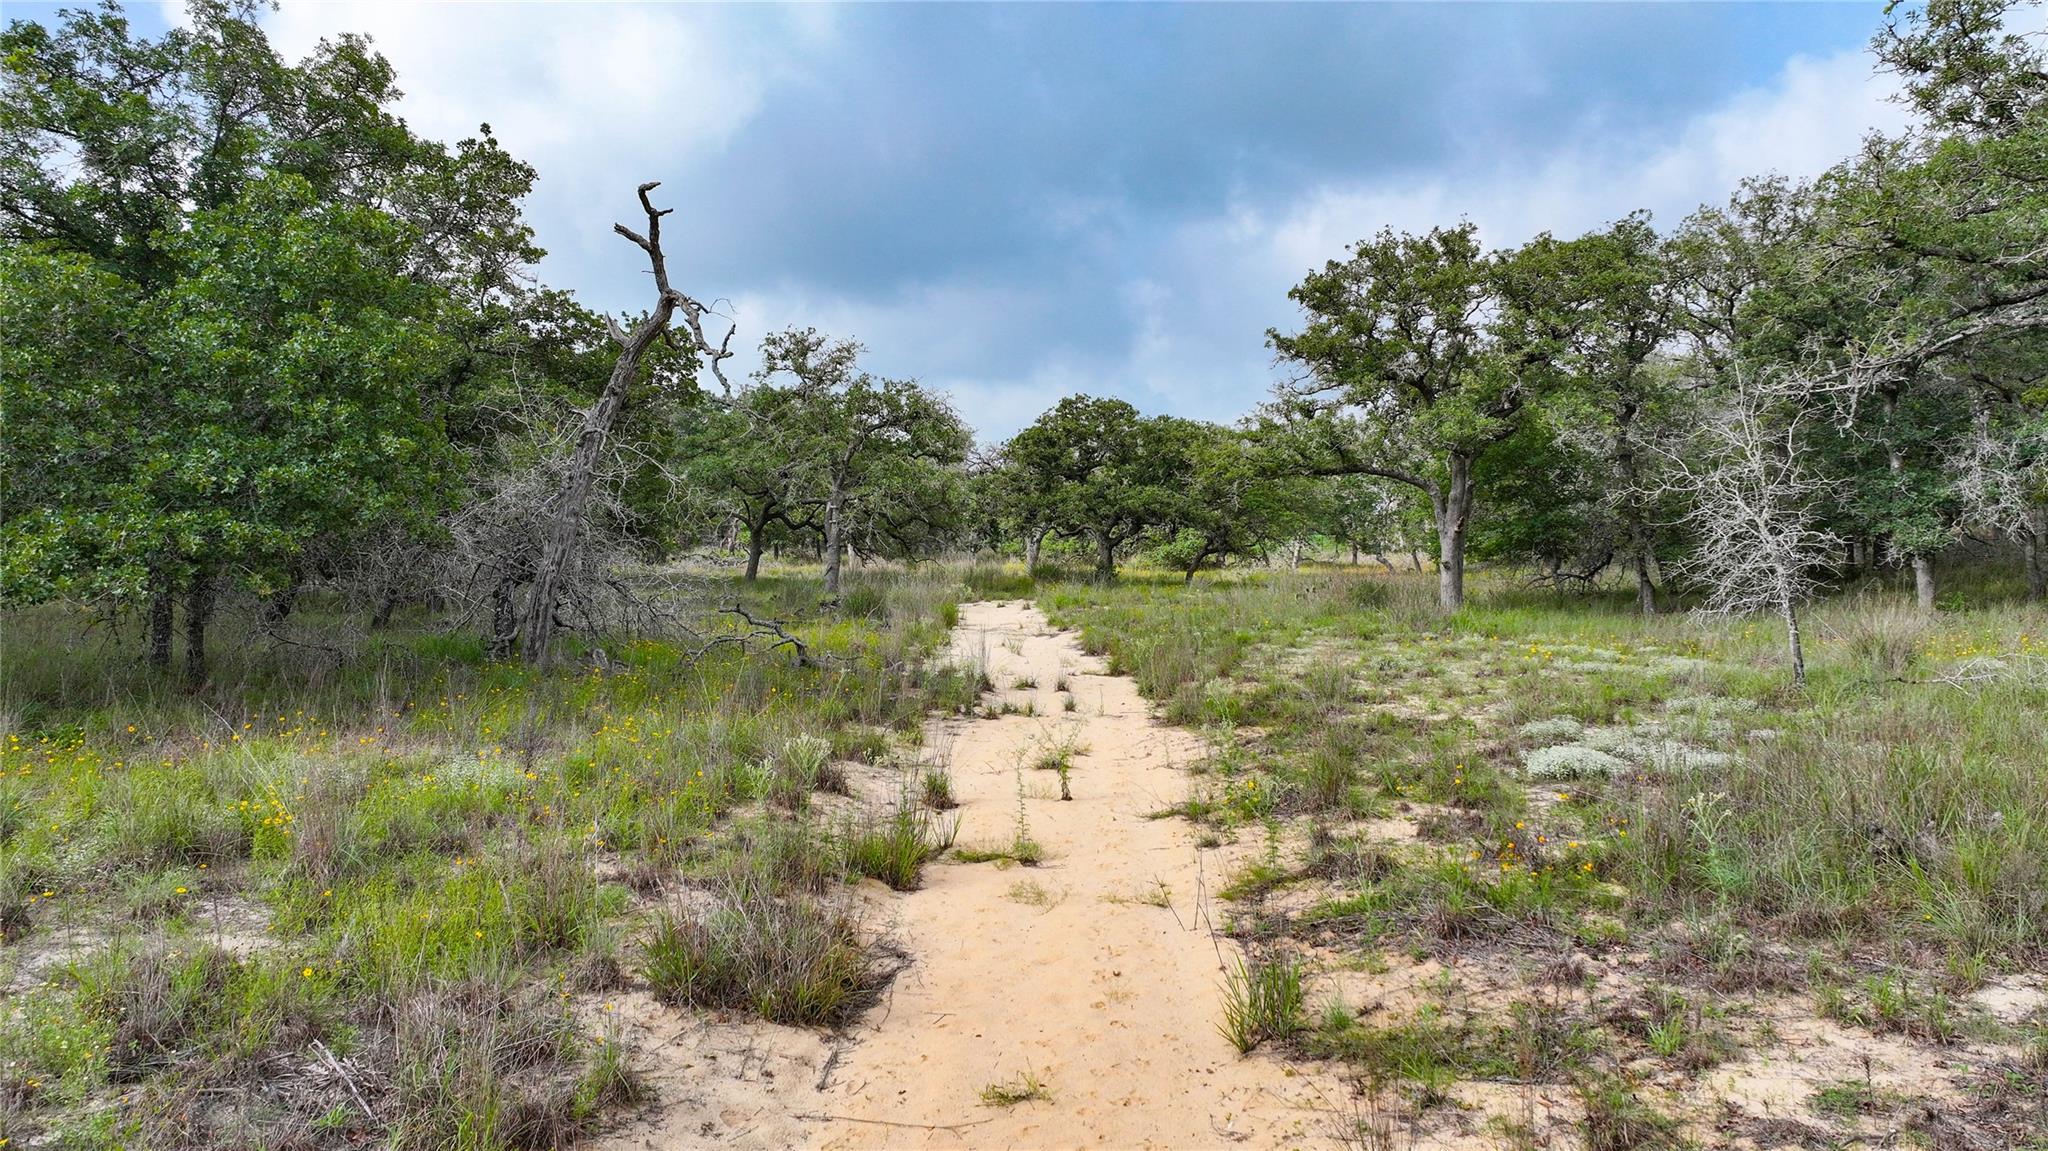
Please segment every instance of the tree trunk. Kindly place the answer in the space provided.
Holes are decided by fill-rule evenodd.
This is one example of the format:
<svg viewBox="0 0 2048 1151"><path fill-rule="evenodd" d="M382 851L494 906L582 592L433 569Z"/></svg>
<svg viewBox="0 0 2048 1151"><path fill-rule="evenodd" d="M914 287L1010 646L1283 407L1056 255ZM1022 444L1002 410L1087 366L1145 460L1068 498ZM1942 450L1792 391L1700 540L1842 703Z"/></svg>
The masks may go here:
<svg viewBox="0 0 2048 1151"><path fill-rule="evenodd" d="M214 573L203 568L194 573L188 586L185 613L186 648L185 655L185 677L192 685L204 683L206 664L205 634L214 606Z"/></svg>
<svg viewBox="0 0 2048 1151"><path fill-rule="evenodd" d="M1095 535L1097 547L1097 557L1095 573L1099 578L1106 580L1113 577L1115 572L1114 540L1107 530L1096 530Z"/></svg>
<svg viewBox="0 0 2048 1151"><path fill-rule="evenodd" d="M1350 544L1350 565L1354 567L1359 566L1360 560L1360 549L1358 543L1353 540Z"/></svg>
<svg viewBox="0 0 2048 1151"><path fill-rule="evenodd" d="M764 549L765 528L751 524L748 529L747 546L747 557L744 578L747 582L753 582L757 580Z"/></svg>
<svg viewBox="0 0 2048 1151"><path fill-rule="evenodd" d="M1289 565L1290 571L1298 571L1301 562L1303 547L1303 541L1297 539L1289 543Z"/></svg>
<svg viewBox="0 0 2048 1151"><path fill-rule="evenodd" d="M2028 529L2023 555L2026 566L2027 599L2031 602L2040 603L2048 600L2048 504L2036 504L2027 510Z"/></svg>
<svg viewBox="0 0 2048 1151"><path fill-rule="evenodd" d="M526 660L544 668L550 659L557 604L577 552L600 457L621 412L641 359L652 343L666 332L681 297L670 288L660 245L660 216L646 196L655 183L641 185L638 196L648 215L648 234L644 238L619 225L614 228L648 252L659 295L654 311L627 333L613 326L612 335L622 348L598 402L583 413L583 424L541 551L517 642Z"/></svg>
<svg viewBox="0 0 2048 1151"><path fill-rule="evenodd" d="M1806 684L1806 670L1804 660L1802 639L1795 606L1789 599L1781 599L1779 605L1781 617L1787 629L1787 653L1795 685L1803 688Z"/></svg>
<svg viewBox="0 0 2048 1151"><path fill-rule="evenodd" d="M1396 566L1388 556L1383 552L1375 552L1375 557L1380 564L1383 565L1389 575L1395 574L1397 570Z"/></svg>
<svg viewBox="0 0 2048 1151"><path fill-rule="evenodd" d="M150 666L160 672L168 672L171 663L174 626L174 592L169 575L160 567L152 566L148 578L147 658Z"/></svg>
<svg viewBox="0 0 2048 1151"><path fill-rule="evenodd" d="M1418 573L1423 572L1423 567L1420 550L1413 547L1408 548L1408 555L1410 559L1412 571Z"/></svg>
<svg viewBox="0 0 2048 1151"><path fill-rule="evenodd" d="M1464 602L1464 562L1467 531L1472 504L1473 483L1470 458L1462 453L1453 453L1450 458L1450 473L1447 484L1430 493L1436 520L1439 548L1438 573L1440 607L1447 612L1458 610Z"/></svg>
<svg viewBox="0 0 2048 1151"><path fill-rule="evenodd" d="M1650 574L1650 548L1645 518L1637 502L1638 484L1636 457L1631 432L1636 411L1634 403L1623 403L1618 412L1614 448L1622 489L1624 527L1636 577L1639 614L1646 616L1657 614L1655 587Z"/></svg>
<svg viewBox="0 0 2048 1151"><path fill-rule="evenodd" d="M1042 544L1047 531L1041 529L1027 531L1025 541L1025 559L1027 574L1034 571L1038 568L1042 551Z"/></svg>
<svg viewBox="0 0 2048 1151"><path fill-rule="evenodd" d="M1931 557L1923 555L1916 555L1910 558L1915 581L1916 605L1921 612L1933 612L1936 606L1936 584Z"/></svg>
<svg viewBox="0 0 2048 1151"><path fill-rule="evenodd" d="M825 595L835 600L840 595L842 559L844 548L842 515L844 492L840 481L836 476L827 501L823 562Z"/></svg>
<svg viewBox="0 0 2048 1151"><path fill-rule="evenodd" d="M517 653L519 640L519 622L514 594L518 581L510 576L503 576L493 587L491 598L492 620L486 653L493 659L503 660Z"/></svg>

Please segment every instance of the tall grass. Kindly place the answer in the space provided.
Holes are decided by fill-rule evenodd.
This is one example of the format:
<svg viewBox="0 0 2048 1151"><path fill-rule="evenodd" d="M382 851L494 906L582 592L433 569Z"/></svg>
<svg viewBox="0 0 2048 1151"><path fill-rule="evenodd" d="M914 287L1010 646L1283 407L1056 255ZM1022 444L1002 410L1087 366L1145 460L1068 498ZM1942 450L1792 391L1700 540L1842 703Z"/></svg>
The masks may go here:
<svg viewBox="0 0 2048 1151"><path fill-rule="evenodd" d="M1266 1041L1288 1039L1302 1029L1304 997L1302 968L1291 956L1245 958L1226 973L1221 1031L1240 1053L1248 1053Z"/></svg>

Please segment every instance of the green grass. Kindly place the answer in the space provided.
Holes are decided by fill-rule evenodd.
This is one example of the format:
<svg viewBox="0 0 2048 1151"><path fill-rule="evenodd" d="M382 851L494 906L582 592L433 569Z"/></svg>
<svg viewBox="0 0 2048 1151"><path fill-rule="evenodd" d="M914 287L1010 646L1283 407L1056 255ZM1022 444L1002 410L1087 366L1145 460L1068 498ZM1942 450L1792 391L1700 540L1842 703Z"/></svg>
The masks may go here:
<svg viewBox="0 0 2048 1151"><path fill-rule="evenodd" d="M1302 1029L1304 1004L1303 971L1298 961L1286 956L1257 956L1241 960L1225 977L1223 1012L1220 1030L1240 1053L1248 1053L1265 1042L1289 1039Z"/></svg>
<svg viewBox="0 0 2048 1151"><path fill-rule="evenodd" d="M10 1100L4 1135L59 1146L161 1145L181 1115L177 1146L496 1148L563 1145L639 1093L622 1044L580 1022L605 992L639 980L672 998L797 1022L842 1022L866 1002L878 978L874 938L845 918L838 893L852 874L909 887L946 838L934 812L888 805L874 815L813 815L820 793L850 790L844 762L882 762L917 743L925 716L966 684L932 662L963 589L953 574L855 576L839 612L819 608L813 579L770 579L709 592L785 622L824 662L800 668L786 654L646 640L611 645L602 670L570 660L551 674L496 663L419 612L370 634L315 592L304 599L293 626L344 639L328 652L270 643L233 612L222 620L212 680L196 692L141 668L132 631L87 630L77 614L55 607L6 617L8 657L0 667L0 931L9 961L51 965L0 1017L0 1090ZM330 1056L352 1068L258 1092L279 1065L325 1067ZM711 635L732 622L713 613L694 623ZM686 907L684 889L716 896Z"/></svg>
<svg viewBox="0 0 2048 1151"><path fill-rule="evenodd" d="M710 910L673 910L665 914L643 948L643 974L656 993L671 1002L750 1011L772 1022L839 1025L865 1006L880 980L856 923L806 897L780 895L745 885L733 885L719 892Z"/></svg>
<svg viewBox="0 0 2048 1151"><path fill-rule="evenodd" d="M1433 611L1425 581L1344 572L1207 578L1184 590L1137 578L1114 585L1062 584L1041 596L1061 624L1075 627L1179 722L1262 729L1258 757L1271 782L1255 806L1238 776L1186 805L1191 814L1242 822L1267 815L1362 810L1376 801L1446 803L1479 822L1447 836L1493 865L1510 839L1526 862L1534 846L1555 874L1565 841L1586 845L1570 862L1622 887L1629 915L1660 920L1718 910L1742 914L1793 940L1859 936L1931 945L1954 956L1988 956L2009 969L2048 948L2048 775L2038 771L2039 715L2048 711L2048 611L2002 606L1922 617L1875 592L1820 603L1811 611L1810 689L1791 693L1769 623L1635 615L1622 595L1566 596L1475 579L1469 606L1448 618ZM1668 722L1677 737L1732 757L1727 765L1564 786L1584 793L1546 819L1541 846L1513 835L1525 809L1515 745L1496 742L1517 723L1568 715L1595 726ZM1942 682L1944 672L1988 655L2005 661L2003 677L1959 688ZM1710 701L1711 711L1669 710L1694 698Z"/></svg>
<svg viewBox="0 0 2048 1151"><path fill-rule="evenodd" d="M954 821L938 815L908 795L890 812L879 815L870 812L844 825L839 832L842 854L849 872L878 880L898 891L916 890L921 884L923 868L928 861L952 845Z"/></svg>
<svg viewBox="0 0 2048 1151"><path fill-rule="evenodd" d="M980 1091L980 1097L986 1106L1007 1108L1030 1102L1049 1101L1052 1097L1049 1087L1033 1073L1026 1071L1008 1080L987 1085Z"/></svg>

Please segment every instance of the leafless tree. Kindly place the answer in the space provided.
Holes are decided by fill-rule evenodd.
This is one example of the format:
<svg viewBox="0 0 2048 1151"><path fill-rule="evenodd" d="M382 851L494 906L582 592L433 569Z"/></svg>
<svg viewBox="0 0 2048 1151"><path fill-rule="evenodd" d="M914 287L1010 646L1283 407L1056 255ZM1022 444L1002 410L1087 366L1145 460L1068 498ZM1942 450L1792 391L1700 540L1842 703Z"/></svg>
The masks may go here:
<svg viewBox="0 0 2048 1151"><path fill-rule="evenodd" d="M582 413L582 424L560 488L554 497L532 572L527 602L517 630L519 652L530 662L543 666L548 662L565 580L578 561L591 496L608 439L619 418L643 357L658 339L674 340L672 323L679 311L697 352L727 391L721 364L730 354L731 329L715 349L706 340L701 322L707 308L671 286L661 242L661 218L674 210L654 208L648 195L659 182L647 182L636 189L648 223L645 235L618 223L613 230L642 249L648 257L657 292L655 308L628 331L608 319L612 336L621 348L608 381L596 404Z"/></svg>
<svg viewBox="0 0 2048 1151"><path fill-rule="evenodd" d="M2029 600L2048 599L2048 497L2048 423L2043 421L1996 420L1988 404L1980 403L1969 437L1959 457L1955 487L1972 519L2022 542Z"/></svg>
<svg viewBox="0 0 2048 1151"><path fill-rule="evenodd" d="M1801 424L1811 417L1798 379L1744 379L1740 368L1731 368L1737 384L1703 422L1691 452L1667 452L1672 464L1667 488L1685 497L1689 508L1684 520L1697 537L1697 547L1679 571L1708 590L1708 610L1734 614L1771 611L1786 627L1787 656L1796 684L1805 685L1805 665L1798 609L1815 589L1814 574L1840 546L1840 540L1815 524L1814 504L1827 483L1803 466Z"/></svg>

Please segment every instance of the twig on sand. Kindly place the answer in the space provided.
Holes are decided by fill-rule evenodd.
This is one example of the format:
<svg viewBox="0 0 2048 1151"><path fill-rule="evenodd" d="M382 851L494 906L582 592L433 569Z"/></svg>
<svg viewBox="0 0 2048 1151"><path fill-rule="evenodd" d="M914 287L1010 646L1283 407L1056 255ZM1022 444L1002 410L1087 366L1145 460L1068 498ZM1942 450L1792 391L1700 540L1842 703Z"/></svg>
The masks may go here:
<svg viewBox="0 0 2048 1151"><path fill-rule="evenodd" d="M993 1121L995 1116L952 1124L930 1124L902 1122L823 1113L804 1113L795 1117L803 1120L822 1121L853 1122L900 1128L939 1131L956 1131L973 1127Z"/></svg>
<svg viewBox="0 0 2048 1151"><path fill-rule="evenodd" d="M844 1052L844 1045L838 1041L828 1041L830 1046L830 1052L823 1064L816 1085L816 1091L823 1092L827 1088L832 1074Z"/></svg>

